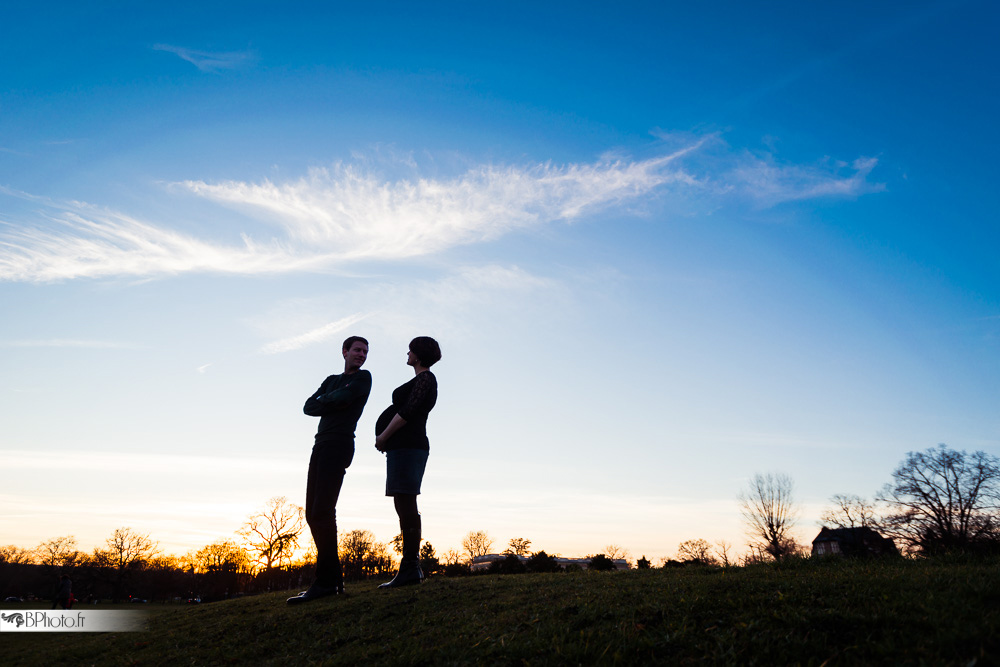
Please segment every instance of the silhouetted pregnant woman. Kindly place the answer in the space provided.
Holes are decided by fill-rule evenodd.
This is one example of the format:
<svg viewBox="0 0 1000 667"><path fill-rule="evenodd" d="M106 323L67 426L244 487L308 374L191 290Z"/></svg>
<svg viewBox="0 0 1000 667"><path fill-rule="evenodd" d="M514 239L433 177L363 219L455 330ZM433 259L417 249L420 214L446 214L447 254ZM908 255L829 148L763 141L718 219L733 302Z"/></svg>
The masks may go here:
<svg viewBox="0 0 1000 667"><path fill-rule="evenodd" d="M407 364L414 369L414 378L393 390L392 403L379 417L376 423L376 449L386 454L387 464L386 495L393 497L402 535L402 558L398 572L392 580L378 588L390 588L420 583L424 576L419 563L419 550L421 538L421 518L416 504L429 454L429 442L426 432L427 417L437 400L437 379L429 369L441 358L440 346L433 338L422 336L413 339L409 345Z"/></svg>

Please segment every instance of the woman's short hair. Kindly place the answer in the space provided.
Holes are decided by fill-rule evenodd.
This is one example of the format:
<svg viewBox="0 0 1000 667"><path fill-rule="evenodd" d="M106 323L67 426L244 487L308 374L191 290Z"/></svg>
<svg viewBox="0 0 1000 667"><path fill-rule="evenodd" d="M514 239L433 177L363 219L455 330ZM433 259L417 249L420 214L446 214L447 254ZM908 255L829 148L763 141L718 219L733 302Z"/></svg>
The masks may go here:
<svg viewBox="0 0 1000 667"><path fill-rule="evenodd" d="M422 366L429 367L441 359L441 351L438 342L430 337L424 336L420 336L413 339L409 345L409 349L419 360Z"/></svg>

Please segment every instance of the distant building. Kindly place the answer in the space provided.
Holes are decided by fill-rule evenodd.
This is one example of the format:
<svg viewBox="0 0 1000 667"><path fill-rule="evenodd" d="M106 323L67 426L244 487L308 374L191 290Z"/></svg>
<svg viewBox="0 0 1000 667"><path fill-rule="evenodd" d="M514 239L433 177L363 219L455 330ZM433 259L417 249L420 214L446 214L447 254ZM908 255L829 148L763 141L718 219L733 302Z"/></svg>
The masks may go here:
<svg viewBox="0 0 1000 667"><path fill-rule="evenodd" d="M470 566L471 571L476 571L488 569L493 562L502 561L508 556L505 554L486 554L486 555L474 557ZM555 556L552 560L563 569L570 565L575 565L586 570L591 558L567 558ZM618 570L625 570L629 569L629 565L626 559L614 559L613 562ZM521 556L517 556L522 563L527 563L529 557Z"/></svg>
<svg viewBox="0 0 1000 667"><path fill-rule="evenodd" d="M860 527L832 529L824 527L812 543L812 556L837 555L859 557L890 555L898 555L898 551L893 540L882 536L876 531L868 527Z"/></svg>

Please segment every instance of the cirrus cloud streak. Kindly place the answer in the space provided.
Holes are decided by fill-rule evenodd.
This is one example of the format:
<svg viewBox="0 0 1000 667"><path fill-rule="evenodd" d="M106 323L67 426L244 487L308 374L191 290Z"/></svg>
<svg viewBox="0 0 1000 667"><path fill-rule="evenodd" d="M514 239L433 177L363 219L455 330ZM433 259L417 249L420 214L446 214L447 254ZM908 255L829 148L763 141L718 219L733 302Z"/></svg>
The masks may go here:
<svg viewBox="0 0 1000 667"><path fill-rule="evenodd" d="M42 213L34 220L0 220L8 229L0 235L0 281L41 282L125 276L147 278L195 272L252 275L333 270L356 261L389 261L434 254L459 245L487 242L516 230L574 220L632 202L643 202L655 196L680 204L692 197L739 198L761 207L819 197L854 196L881 189L867 180L877 160L861 158L850 165L784 166L760 158L727 156L704 159L697 169L681 166L714 136L691 142L676 152L645 160L604 159L588 164L513 166L482 165L452 179L423 178L387 180L361 167L341 164L311 171L298 180L279 183L226 181L218 183L190 180L173 184L172 189L204 200L196 221L182 221L212 231L212 238L145 221L135 216L79 202L59 204L0 188L0 193L40 202ZM218 206L234 209L264 224L267 238L258 239L245 232L230 241L219 240Z"/></svg>
<svg viewBox="0 0 1000 667"><path fill-rule="evenodd" d="M482 166L451 180L418 179L388 182L354 166L344 165L311 170L307 176L295 182L277 184L267 181L260 183L186 181L177 185L201 197L244 212L281 227L293 244L326 250L344 260L376 258L395 259L431 254L456 245L491 240L512 230L557 221L571 221L597 209L646 195L664 184L677 183L696 188L698 182L684 170L669 165L694 147L665 156L644 161L602 161L593 164L557 166L542 164L527 168Z"/></svg>
<svg viewBox="0 0 1000 667"><path fill-rule="evenodd" d="M371 314L361 313L356 313L311 330L302 334L293 336L272 342L262 347L259 352L272 354L291 351L328 340L332 338L349 327L367 318Z"/></svg>

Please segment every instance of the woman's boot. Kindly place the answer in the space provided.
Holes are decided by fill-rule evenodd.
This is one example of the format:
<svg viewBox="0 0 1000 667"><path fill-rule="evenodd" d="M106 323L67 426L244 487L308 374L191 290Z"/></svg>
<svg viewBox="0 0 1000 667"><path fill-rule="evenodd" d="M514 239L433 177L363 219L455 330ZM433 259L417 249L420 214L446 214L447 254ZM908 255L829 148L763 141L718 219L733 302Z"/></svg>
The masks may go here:
<svg viewBox="0 0 1000 667"><path fill-rule="evenodd" d="M379 586L379 588L390 588L408 585L419 584L424 577L419 561L419 546L421 539L421 522L420 513L399 517L403 543L402 558L399 569L396 575L391 581Z"/></svg>

